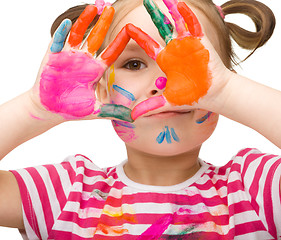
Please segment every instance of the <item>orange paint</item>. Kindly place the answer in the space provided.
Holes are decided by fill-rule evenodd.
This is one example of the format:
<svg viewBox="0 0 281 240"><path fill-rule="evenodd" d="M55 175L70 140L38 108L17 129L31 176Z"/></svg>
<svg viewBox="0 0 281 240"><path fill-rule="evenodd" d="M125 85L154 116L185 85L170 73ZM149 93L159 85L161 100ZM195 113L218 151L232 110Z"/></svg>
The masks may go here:
<svg viewBox="0 0 281 240"><path fill-rule="evenodd" d="M180 13L184 19L187 25L188 30L191 34L192 35L198 37L202 37L203 35L202 29L200 24L196 16L188 6L183 2L179 2L177 6Z"/></svg>
<svg viewBox="0 0 281 240"><path fill-rule="evenodd" d="M83 40L84 35L88 27L95 17L97 13L97 8L93 5L88 5L79 17L74 24L71 29L69 38L68 43L69 43L71 47L79 47L79 46Z"/></svg>
<svg viewBox="0 0 281 240"><path fill-rule="evenodd" d="M90 33L90 34L87 40L88 44L88 52L94 55L98 49L99 49L102 44L107 33L113 18L115 11L113 7L105 7L104 11L103 12L98 21Z"/></svg>
<svg viewBox="0 0 281 240"><path fill-rule="evenodd" d="M209 57L209 52L201 43L199 39L192 37L188 37L181 39L175 39L169 42L165 49L158 55L156 60L161 69L167 76L167 83L166 88L163 94L169 103L176 105L192 105L194 102L198 102L199 99L206 94L211 84L211 74L208 69Z"/></svg>
<svg viewBox="0 0 281 240"><path fill-rule="evenodd" d="M116 236L121 235L129 232L128 231L127 229L122 229L121 227L113 226L108 226L100 223L96 228L95 233L96 235L96 232L100 231L104 233L105 234L116 234L118 235Z"/></svg>
<svg viewBox="0 0 281 240"><path fill-rule="evenodd" d="M141 48L143 48L148 55L149 56L153 59L154 59L155 61L156 57L161 50L161 48L159 44L155 41L147 34L137 27L132 24L127 24L126 26L127 32L131 38L135 40Z"/></svg>
<svg viewBox="0 0 281 240"><path fill-rule="evenodd" d="M123 27L116 37L110 44L103 53L102 52L101 58L103 61L107 66L111 66L117 59L119 56L123 51L128 43L130 39L129 35L127 34L126 27Z"/></svg>

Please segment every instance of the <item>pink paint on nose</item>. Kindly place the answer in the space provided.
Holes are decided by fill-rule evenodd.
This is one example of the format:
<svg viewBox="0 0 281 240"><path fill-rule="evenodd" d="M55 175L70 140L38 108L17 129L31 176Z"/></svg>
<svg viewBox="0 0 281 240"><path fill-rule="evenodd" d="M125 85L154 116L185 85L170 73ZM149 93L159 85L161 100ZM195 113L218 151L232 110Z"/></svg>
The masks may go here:
<svg viewBox="0 0 281 240"><path fill-rule="evenodd" d="M160 77L156 80L155 84L158 89L163 90L166 86L167 80L168 79L164 77Z"/></svg>
<svg viewBox="0 0 281 240"><path fill-rule="evenodd" d="M134 120L148 112L159 108L164 106L166 103L166 101L164 97L162 96L156 96L158 97L153 97L146 100L140 103L136 106L135 107L132 111L131 116L133 120Z"/></svg>

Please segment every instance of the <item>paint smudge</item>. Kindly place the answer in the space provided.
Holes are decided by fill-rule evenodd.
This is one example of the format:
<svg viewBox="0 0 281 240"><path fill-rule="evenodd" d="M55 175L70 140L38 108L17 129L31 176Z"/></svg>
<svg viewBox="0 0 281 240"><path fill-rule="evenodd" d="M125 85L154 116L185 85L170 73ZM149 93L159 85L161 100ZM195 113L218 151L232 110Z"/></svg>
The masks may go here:
<svg viewBox="0 0 281 240"><path fill-rule="evenodd" d="M103 11L106 6L111 6L111 3L107 2L106 2L103 0L97 0L95 1L95 5L98 9L98 14L101 15Z"/></svg>
<svg viewBox="0 0 281 240"><path fill-rule="evenodd" d="M211 113L214 113L209 111L208 113L201 118L197 120L196 121L197 124L201 124L204 123L208 118L209 120L209 117L213 114Z"/></svg>
<svg viewBox="0 0 281 240"><path fill-rule="evenodd" d="M108 104L107 104L103 106L102 105L101 110L98 116L101 117L105 117L114 118L126 121L127 122L133 122L133 120L131 117L131 110L128 108L122 105Z"/></svg>
<svg viewBox="0 0 281 240"><path fill-rule="evenodd" d="M122 235L129 232L128 231L127 229L123 229L123 227L121 226L110 226L100 223L99 223L96 228L94 235L98 233L97 232L101 231L103 233L107 235L113 235L117 236Z"/></svg>
<svg viewBox="0 0 281 240"><path fill-rule="evenodd" d="M64 43L69 32L71 28L71 24L72 26L71 20L67 19L66 19L62 21L62 22L56 31L54 35L53 42L50 49L52 51L50 52L56 53L60 52L63 48L64 47Z"/></svg>
<svg viewBox="0 0 281 240"><path fill-rule="evenodd" d="M167 80L168 79L164 77L160 77L156 80L155 84L158 89L163 90L166 86Z"/></svg>
<svg viewBox="0 0 281 240"><path fill-rule="evenodd" d="M179 138L176 133L174 129L175 128L171 128L171 129L170 131L168 126L165 126L165 127L161 133L160 133L156 139L156 141L160 144L164 142L164 141L166 137L166 142L169 144L173 143L172 142L172 137L174 141L178 142L180 141Z"/></svg>
<svg viewBox="0 0 281 240"><path fill-rule="evenodd" d="M134 120L141 116L150 111L155 110L159 108L164 106L166 103L166 101L164 97L162 96L158 96L156 97L152 97L142 102L135 106L133 110L132 111L132 119Z"/></svg>
<svg viewBox="0 0 281 240"><path fill-rule="evenodd" d="M136 100L133 94L123 88L121 88L121 87L117 85L113 85L113 89L119 93L124 96L131 101L135 101Z"/></svg>
<svg viewBox="0 0 281 240"><path fill-rule="evenodd" d="M173 215L171 214L167 214L169 215L164 216L158 220L153 224L143 233L140 236L137 240L146 240L159 239L159 238L167 229L173 221Z"/></svg>
<svg viewBox="0 0 281 240"><path fill-rule="evenodd" d="M104 67L89 54L75 51L69 51L67 52L53 53L49 55L49 59L42 72L40 82L40 96L41 102L46 109L52 112L62 115L64 118L69 119L83 118L93 113L95 109L96 98L93 89L94 85L99 81L104 71Z"/></svg>
<svg viewBox="0 0 281 240"><path fill-rule="evenodd" d="M112 122L114 129L119 137L125 142L131 142L137 138L135 134L134 128L135 130L135 125L131 123L127 122L117 121L118 120L113 120Z"/></svg>
<svg viewBox="0 0 281 240"><path fill-rule="evenodd" d="M115 72L114 65L111 65L109 69L109 73L108 80L109 78L108 83L108 90L110 91L115 81Z"/></svg>

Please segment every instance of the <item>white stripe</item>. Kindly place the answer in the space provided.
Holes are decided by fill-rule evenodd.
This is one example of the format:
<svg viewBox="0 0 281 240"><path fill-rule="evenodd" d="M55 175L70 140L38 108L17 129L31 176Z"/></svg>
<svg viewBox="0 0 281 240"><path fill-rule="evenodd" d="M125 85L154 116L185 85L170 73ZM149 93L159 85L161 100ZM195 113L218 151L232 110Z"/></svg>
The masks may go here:
<svg viewBox="0 0 281 240"><path fill-rule="evenodd" d="M42 205L36 186L32 178L28 172L24 169L20 170L18 170L18 171L22 177L26 185L30 195L30 199L34 208L34 209L37 219L40 233L43 239L47 239L48 235L47 234L47 229L43 211Z"/></svg>

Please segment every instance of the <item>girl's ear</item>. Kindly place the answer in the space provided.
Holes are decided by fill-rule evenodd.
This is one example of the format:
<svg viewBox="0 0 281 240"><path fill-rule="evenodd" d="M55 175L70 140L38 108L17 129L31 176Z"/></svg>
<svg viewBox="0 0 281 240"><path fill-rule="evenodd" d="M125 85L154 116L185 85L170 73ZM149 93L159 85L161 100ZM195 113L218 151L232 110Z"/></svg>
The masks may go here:
<svg viewBox="0 0 281 240"><path fill-rule="evenodd" d="M108 104L110 103L110 99L109 95L110 97L108 90L106 82L106 79L104 75L98 83L96 87L96 94L97 98L101 103Z"/></svg>

